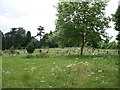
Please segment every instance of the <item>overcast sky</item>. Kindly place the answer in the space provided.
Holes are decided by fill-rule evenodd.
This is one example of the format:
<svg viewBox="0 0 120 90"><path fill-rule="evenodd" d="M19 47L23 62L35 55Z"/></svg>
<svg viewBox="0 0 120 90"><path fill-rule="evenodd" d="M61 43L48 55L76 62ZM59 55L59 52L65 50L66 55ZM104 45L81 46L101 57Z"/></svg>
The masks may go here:
<svg viewBox="0 0 120 90"><path fill-rule="evenodd" d="M45 27L45 31L48 32L51 30L54 31L55 29L55 21L56 17L55 15L57 11L56 10L53 6L55 5L56 7L58 0L0 0L0 30L1 30L5 33L11 30L10 29L10 28L15 27L23 27L25 30L30 31L31 31L32 35L36 35L38 26L41 25L44 27ZM106 15L114 14L115 13L118 6L118 1L120 0L110 0L107 7L106 8ZM109 32L110 35L116 36L117 32L115 32L113 28L109 29L106 31ZM110 24L113 26L113 23Z"/></svg>

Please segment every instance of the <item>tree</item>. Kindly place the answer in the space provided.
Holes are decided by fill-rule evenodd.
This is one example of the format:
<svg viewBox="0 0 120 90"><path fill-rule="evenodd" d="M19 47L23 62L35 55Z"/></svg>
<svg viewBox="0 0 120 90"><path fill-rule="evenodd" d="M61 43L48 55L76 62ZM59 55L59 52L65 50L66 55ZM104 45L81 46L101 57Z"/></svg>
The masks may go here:
<svg viewBox="0 0 120 90"><path fill-rule="evenodd" d="M11 31L10 32L12 41L11 41L13 46L15 46L15 41L16 37L14 36L16 36L16 32L17 28L11 28Z"/></svg>
<svg viewBox="0 0 120 90"><path fill-rule="evenodd" d="M117 10L114 16L115 17L114 22L115 20L115 30L119 32L118 33L116 40L118 41L118 48L119 52L118 52L120 56L120 5L119 5Z"/></svg>
<svg viewBox="0 0 120 90"><path fill-rule="evenodd" d="M21 46L24 46L25 38L25 30L21 27L17 28L11 28L11 31L6 33L5 33L4 37L5 35L5 48L8 49L13 46L15 47L13 48L17 48Z"/></svg>
<svg viewBox="0 0 120 90"><path fill-rule="evenodd" d="M14 46L12 46L9 50L11 54L15 54Z"/></svg>
<svg viewBox="0 0 120 90"><path fill-rule="evenodd" d="M38 36L40 36L40 41L43 33L44 35L44 27L40 26L38 27L38 31L39 31L35 37Z"/></svg>
<svg viewBox="0 0 120 90"><path fill-rule="evenodd" d="M24 28L23 27L19 27L18 29L17 27L17 30L15 34L15 45L13 45L17 48L24 47L25 38L26 36L25 37L26 33L26 32Z"/></svg>
<svg viewBox="0 0 120 90"><path fill-rule="evenodd" d="M8 33L5 33L5 49L10 49L8 48L12 47L13 44L12 43L11 33L10 32L6 32Z"/></svg>
<svg viewBox="0 0 120 90"><path fill-rule="evenodd" d="M27 46L26 48L28 53L33 53L35 49L35 46L34 45L31 41Z"/></svg>
<svg viewBox="0 0 120 90"><path fill-rule="evenodd" d="M30 43L32 39L31 34L31 32L29 30L26 35L25 42L24 46L26 47L28 43Z"/></svg>
<svg viewBox="0 0 120 90"><path fill-rule="evenodd" d="M95 43L93 42L97 42L101 41L101 36L106 36L105 29L109 27L108 25L109 23L110 18L109 17L105 17L105 13L104 11L107 4L108 3L104 1L98 2L99 1L96 1L92 2L79 2L81 3L75 2L68 2L70 3L60 2L58 5L58 9L57 7L58 12L57 17L58 15L57 23L56 23L59 33L59 35L65 40L63 41L68 41L72 43L76 44L78 43L81 48L81 52L80 54L82 57L83 53L83 49L86 43L87 45L87 43L91 44L91 46Z"/></svg>
<svg viewBox="0 0 120 90"><path fill-rule="evenodd" d="M38 40L37 40L33 38L31 41L30 43L29 41L29 43L26 47L28 53L33 53L38 43Z"/></svg>
<svg viewBox="0 0 120 90"><path fill-rule="evenodd" d="M59 44L59 47L63 47L63 44L61 40L60 41L61 38L59 36L59 32L55 31L51 33L50 31L48 38L49 43L49 47L52 48L58 47Z"/></svg>

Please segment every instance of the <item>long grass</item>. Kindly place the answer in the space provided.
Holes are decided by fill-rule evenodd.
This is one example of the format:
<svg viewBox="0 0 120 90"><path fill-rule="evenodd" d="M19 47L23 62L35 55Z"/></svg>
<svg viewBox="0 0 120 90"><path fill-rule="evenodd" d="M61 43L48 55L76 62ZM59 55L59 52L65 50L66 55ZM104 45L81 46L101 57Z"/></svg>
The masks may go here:
<svg viewBox="0 0 120 90"><path fill-rule="evenodd" d="M24 57L27 55L9 56L3 56L2 59L3 68L2 69L2 84L3 88L102 88L113 88L118 87L118 59L116 55L93 55L86 55L82 57L80 57L76 55L61 56L51 57L35 57L37 56L33 54L32 57L28 58L29 57Z"/></svg>

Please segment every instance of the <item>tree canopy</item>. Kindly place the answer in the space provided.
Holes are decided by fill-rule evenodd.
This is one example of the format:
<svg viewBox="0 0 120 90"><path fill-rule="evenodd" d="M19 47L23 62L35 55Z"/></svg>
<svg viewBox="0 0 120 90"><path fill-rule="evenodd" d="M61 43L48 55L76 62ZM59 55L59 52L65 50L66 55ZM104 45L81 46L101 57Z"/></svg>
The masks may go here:
<svg viewBox="0 0 120 90"><path fill-rule="evenodd" d="M62 40L70 42L75 44L79 44L79 45L81 48L81 57L83 54L83 47L87 44L94 46L94 44L97 44L97 42L101 41L102 38L100 37L105 37L106 35L105 30L110 26L108 26L110 19L109 17L105 17L105 11L104 11L107 4L108 3L104 1L98 2L99 1L96 1L92 2L79 2L81 3L75 2L61 2L59 3L57 8L58 14L57 13L58 18L56 23L57 29L58 33L59 31L59 36L61 36Z"/></svg>
<svg viewBox="0 0 120 90"><path fill-rule="evenodd" d="M23 27L19 27L17 28L11 28L10 32L8 32L2 35L2 40L3 44L2 47L3 45L3 50L6 49L8 49L12 47L13 45L15 49L16 48L26 47L28 43L29 43L31 39L31 34L29 30L27 34L26 33L26 32L24 28Z"/></svg>
<svg viewBox="0 0 120 90"><path fill-rule="evenodd" d="M118 44L118 49L120 50L120 5L119 5L117 10L114 16L115 17L114 22L115 20L115 30L119 32L118 33L116 40L117 38ZM120 51L119 52L120 55Z"/></svg>

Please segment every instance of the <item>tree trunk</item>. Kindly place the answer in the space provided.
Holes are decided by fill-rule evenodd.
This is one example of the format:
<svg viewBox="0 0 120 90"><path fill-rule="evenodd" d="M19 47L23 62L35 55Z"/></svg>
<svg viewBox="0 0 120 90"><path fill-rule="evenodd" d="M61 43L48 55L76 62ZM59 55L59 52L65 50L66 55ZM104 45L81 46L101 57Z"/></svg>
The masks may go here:
<svg viewBox="0 0 120 90"><path fill-rule="evenodd" d="M81 47L81 51L80 55L83 56L83 44Z"/></svg>
<svg viewBox="0 0 120 90"><path fill-rule="evenodd" d="M84 40L84 35L83 33L82 39L81 50L80 56L83 56L83 52L84 44L85 43Z"/></svg>
<svg viewBox="0 0 120 90"><path fill-rule="evenodd" d="M40 42L41 40L41 35L40 37Z"/></svg>

